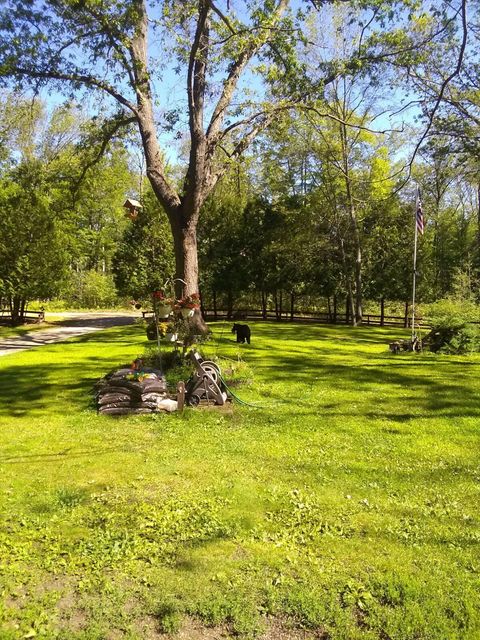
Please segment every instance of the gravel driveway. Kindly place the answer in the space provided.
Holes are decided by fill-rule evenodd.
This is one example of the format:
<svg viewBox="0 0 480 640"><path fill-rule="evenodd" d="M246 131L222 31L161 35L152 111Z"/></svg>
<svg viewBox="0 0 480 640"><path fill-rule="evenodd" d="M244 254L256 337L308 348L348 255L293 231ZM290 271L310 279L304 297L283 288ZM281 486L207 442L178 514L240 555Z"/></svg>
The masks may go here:
<svg viewBox="0 0 480 640"><path fill-rule="evenodd" d="M0 339L0 356L6 355L41 346L63 341L70 338L112 327L133 324L138 317L138 314L122 312L124 313L109 312L95 313L67 312L69 313L52 313L47 316L61 319L63 325L44 329L36 329L24 335Z"/></svg>

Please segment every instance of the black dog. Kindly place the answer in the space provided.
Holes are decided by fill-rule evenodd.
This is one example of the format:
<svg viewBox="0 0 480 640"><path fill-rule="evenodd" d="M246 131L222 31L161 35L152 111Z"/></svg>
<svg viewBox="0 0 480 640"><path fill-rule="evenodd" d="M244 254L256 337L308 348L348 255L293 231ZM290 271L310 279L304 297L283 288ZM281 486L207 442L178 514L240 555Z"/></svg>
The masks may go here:
<svg viewBox="0 0 480 640"><path fill-rule="evenodd" d="M250 344L250 339L251 333L250 326L246 325L234 323L232 329L232 333L236 333L236 343L246 343Z"/></svg>

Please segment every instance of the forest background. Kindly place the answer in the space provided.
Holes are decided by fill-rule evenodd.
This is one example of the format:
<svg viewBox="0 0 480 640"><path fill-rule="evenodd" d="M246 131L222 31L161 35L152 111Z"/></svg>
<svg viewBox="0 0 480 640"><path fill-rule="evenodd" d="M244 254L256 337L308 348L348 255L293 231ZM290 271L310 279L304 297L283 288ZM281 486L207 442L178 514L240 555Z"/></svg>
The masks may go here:
<svg viewBox="0 0 480 640"><path fill-rule="evenodd" d="M226 169L203 205L198 233L199 286L204 306L228 309L294 307L297 312L347 305L352 322L361 322L364 311L389 306L398 312L411 298L414 221L419 186L426 220L425 233L418 239L418 299L426 304L447 297L478 302L480 273L480 230L478 24L475 2L446 3L433 8L419 2L401 2L387 10L379 3L292 3L289 25L295 36L280 54L288 57L282 74L278 61L256 56L240 88L245 102L233 104L240 116L259 99L281 106L241 154L227 153ZM175 274L174 248L168 218L146 178L145 158L133 127L107 129L115 114L91 115L105 108L105 103L90 92L83 102L78 93L65 102L39 88L39 93L5 87L0 112L0 293L3 305L19 311L29 304L76 307L109 307L134 301L147 305L151 294ZM181 102L156 112L162 145L170 151L164 158L166 175L180 189L191 148L183 119L188 109ZM316 98L287 109L282 101L292 91L292 68L302 73L302 82L317 87ZM358 64L366 37L383 47L374 64ZM325 59L357 61L336 71L318 88L319 69L324 74ZM135 219L128 218L123 204L127 196L141 200L142 208ZM184 69L163 76L170 92L182 85ZM375 21L378 29L368 32Z"/></svg>

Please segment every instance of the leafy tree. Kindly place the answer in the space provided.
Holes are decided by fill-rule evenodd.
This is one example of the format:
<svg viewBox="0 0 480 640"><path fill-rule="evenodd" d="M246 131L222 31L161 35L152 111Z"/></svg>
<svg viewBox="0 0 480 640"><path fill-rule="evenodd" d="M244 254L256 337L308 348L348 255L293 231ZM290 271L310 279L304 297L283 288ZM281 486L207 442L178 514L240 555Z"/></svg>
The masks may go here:
<svg viewBox="0 0 480 640"><path fill-rule="evenodd" d="M28 300L50 297L58 292L67 274L68 260L68 240L62 220L56 213L53 201L55 194L52 189L47 172L40 161L33 160L24 162L10 172L0 183L0 206L2 213L0 220L0 295L7 300L12 314L13 323L20 322Z"/></svg>
<svg viewBox="0 0 480 640"><path fill-rule="evenodd" d="M117 249L113 257L113 270L116 286L121 295L132 297L137 300L149 299L153 291L161 289L166 280L171 277L174 271L174 263L173 248L166 215L161 208L152 192L148 190L143 199L143 207L139 212L137 218L125 228L122 238L117 245Z"/></svg>
<svg viewBox="0 0 480 640"><path fill-rule="evenodd" d="M125 194L132 186L133 178L128 166L128 156L123 146L117 144L101 157L85 174L80 181L78 177L83 171L86 161L82 148L78 149L75 161L70 163L68 183L70 192L71 221L75 228L74 247L72 261L75 271L99 271L105 274L111 272L113 255L128 223L123 205L125 200Z"/></svg>

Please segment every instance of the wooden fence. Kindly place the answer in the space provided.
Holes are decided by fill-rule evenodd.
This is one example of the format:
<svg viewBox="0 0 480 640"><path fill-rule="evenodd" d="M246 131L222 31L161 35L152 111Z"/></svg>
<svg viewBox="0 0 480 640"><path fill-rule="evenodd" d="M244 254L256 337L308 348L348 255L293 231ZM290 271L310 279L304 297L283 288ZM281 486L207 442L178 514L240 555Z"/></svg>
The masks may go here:
<svg viewBox="0 0 480 640"><path fill-rule="evenodd" d="M21 316L21 323L31 324L43 322L45 318L45 313L42 311L24 311ZM0 325L12 324L12 314L10 309L0 308Z"/></svg>
<svg viewBox="0 0 480 640"><path fill-rule="evenodd" d="M349 324L349 317L345 314L332 314L310 311L312 312L296 313L292 314L288 312L277 314L273 311L267 311L265 315L262 310L254 309L244 310L241 312L235 312L229 316L227 310L218 310L204 309L203 313L206 321L223 321L228 320L241 322L248 319L253 320L263 320L285 322L298 322L328 324ZM389 326L396 327L411 328L411 317L395 316L371 314L363 314L362 326ZM416 318L416 325L420 328L428 328L427 324L423 323L421 318ZM143 318L147 319L153 316L153 311L142 311Z"/></svg>
<svg viewBox="0 0 480 640"><path fill-rule="evenodd" d="M229 316L227 310L219 310L203 309L205 320L209 321L224 320L241 321L246 319L288 322L306 322L326 324L350 324L350 318L344 313L330 314L323 312L310 311L292 314L288 311L278 315L275 311L267 311L266 314L257 309L251 309L240 312L236 312ZM411 328L411 317L397 316L370 314L363 314L362 326L393 326L407 328ZM422 318L416 318L415 323L419 328L428 328L427 324L423 323Z"/></svg>

